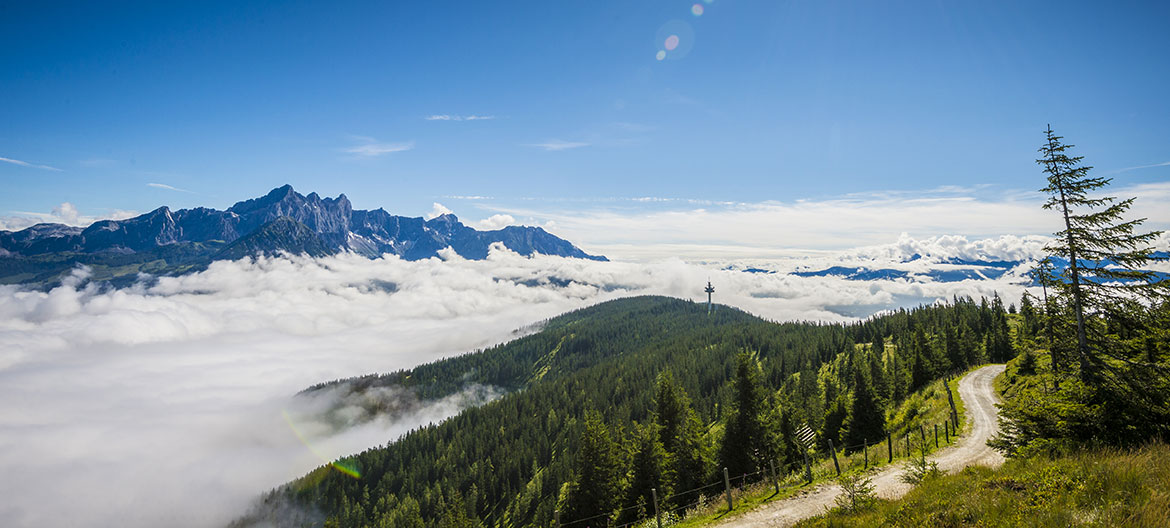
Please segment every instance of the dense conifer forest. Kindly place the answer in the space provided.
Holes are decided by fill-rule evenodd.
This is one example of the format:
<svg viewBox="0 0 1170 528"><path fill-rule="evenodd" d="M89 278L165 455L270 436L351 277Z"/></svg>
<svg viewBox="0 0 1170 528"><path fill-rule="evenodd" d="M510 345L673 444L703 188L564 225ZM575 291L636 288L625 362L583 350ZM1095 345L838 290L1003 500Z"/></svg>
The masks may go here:
<svg viewBox="0 0 1170 528"><path fill-rule="evenodd" d="M1008 325L1009 309L999 300L957 298L947 303L898 311L856 324L774 323L722 305L709 315L705 305L663 297L636 297L607 302L548 320L539 331L503 345L400 372L323 384L308 391L336 388L359 392L387 386L408 388L424 400L450 395L474 383L507 390L503 397L438 424L422 427L386 445L337 461L347 472L327 465L269 495L251 520L296 512L303 523L353 527L551 526L558 509L563 520L594 518L588 525L633 521L646 511L652 486L669 506L694 499L686 491L720 479L723 466L736 475L754 472L770 461L778 461L784 471L797 470L807 449L824 450L831 439L838 447L859 438L884 438L887 410L936 377L988 361L1003 361L1015 355ZM808 428L816 435L809 447L798 441L798 430Z"/></svg>

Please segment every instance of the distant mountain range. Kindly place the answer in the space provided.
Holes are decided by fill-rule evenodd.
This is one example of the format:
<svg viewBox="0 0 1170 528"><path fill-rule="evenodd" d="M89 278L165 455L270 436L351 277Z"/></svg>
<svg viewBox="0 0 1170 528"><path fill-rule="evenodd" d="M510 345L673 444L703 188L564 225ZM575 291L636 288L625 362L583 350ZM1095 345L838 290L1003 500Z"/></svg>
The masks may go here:
<svg viewBox="0 0 1170 528"><path fill-rule="evenodd" d="M791 274L804 277L832 276L861 281L906 279L911 280L916 277L928 279L935 282L954 282L966 280L993 280L1002 277L1023 262L949 259L938 263L950 267L942 269L934 269L918 272L886 268L872 268L852 266L833 266L825 269L812 271L796 271Z"/></svg>
<svg viewBox="0 0 1170 528"><path fill-rule="evenodd" d="M259 198L241 201L224 211L206 208L171 210L166 206L127 220L102 220L84 228L57 224L38 224L20 231L0 231L0 283L41 283L50 286L79 263L94 268L94 278L123 282L136 280L138 273L165 274L200 269L212 261L283 252L321 256L348 251L373 258L389 253L410 261L432 257L448 246L465 259L486 259L490 245L497 243L521 255L540 254L606 261L606 257L590 255L570 243L538 227L510 226L494 231L480 231L462 224L452 213L429 219L393 215L380 208L372 211L354 210L346 195L323 199L314 192L303 196L286 184Z"/></svg>
<svg viewBox="0 0 1170 528"><path fill-rule="evenodd" d="M1039 286L1035 278L1027 273L1035 262L1028 260L998 260L951 258L934 258L928 259L916 254L907 259L896 262L875 262L871 265L834 265L821 269L799 268L786 274L801 277L834 277L853 281L904 280L914 282L959 282L967 280L992 280L1007 278L1023 284ZM778 271L754 267L726 266L724 270L758 274L774 274ZM1068 268L1068 259L1049 257L1058 275ZM1151 254L1157 259L1170 260L1170 252L1156 251ZM1158 280L1170 280L1170 273L1153 271ZM1103 261L1094 265L1104 267L1118 267L1113 261ZM925 262L925 266L904 267L916 261Z"/></svg>

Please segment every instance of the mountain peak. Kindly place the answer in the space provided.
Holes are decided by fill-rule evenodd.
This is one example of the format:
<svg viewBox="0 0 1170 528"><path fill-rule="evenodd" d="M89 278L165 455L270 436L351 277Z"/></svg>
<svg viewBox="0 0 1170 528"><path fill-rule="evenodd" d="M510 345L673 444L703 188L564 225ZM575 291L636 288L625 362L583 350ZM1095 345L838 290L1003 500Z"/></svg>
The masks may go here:
<svg viewBox="0 0 1170 528"><path fill-rule="evenodd" d="M456 215L452 213L445 213L428 220L428 222L449 223L458 223L459 221Z"/></svg>
<svg viewBox="0 0 1170 528"><path fill-rule="evenodd" d="M219 258L236 258L251 254L305 253L315 257L345 251L375 258L389 253L408 260L428 259L449 247L465 259L485 259L495 243L521 255L545 255L602 260L606 258L589 255L565 240L536 227L511 226L494 231L480 231L461 223L454 214L446 213L429 219L391 215L384 210L354 210L345 194L323 199L315 192L303 197L287 184L273 189L264 196L238 202L225 211L203 208L173 210L165 206L139 216L123 220L101 220L84 229L46 223L15 233L0 230L0 259L25 258L51 254L64 255L39 281L48 281L71 268L78 261L77 253L86 253L85 262L118 270L130 281L142 263L164 261L177 273ZM21 266L0 267L0 280L13 274L7 270L21 270Z"/></svg>
<svg viewBox="0 0 1170 528"><path fill-rule="evenodd" d="M229 212L234 212L238 214L243 214L260 209L272 206L272 205L286 201L291 198L300 197L300 195L294 191L292 185L286 184L272 190L262 197L250 199L238 202L228 209Z"/></svg>
<svg viewBox="0 0 1170 528"><path fill-rule="evenodd" d="M297 198L302 197L293 188L290 184L286 184L274 189L267 194L265 198L270 199L275 202L284 201L293 198Z"/></svg>

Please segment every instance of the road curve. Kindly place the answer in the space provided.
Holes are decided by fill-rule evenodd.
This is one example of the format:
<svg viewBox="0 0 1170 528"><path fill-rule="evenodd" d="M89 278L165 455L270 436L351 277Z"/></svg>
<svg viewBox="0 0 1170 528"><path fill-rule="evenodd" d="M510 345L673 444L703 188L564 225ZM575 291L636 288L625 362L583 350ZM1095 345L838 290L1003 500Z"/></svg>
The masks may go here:
<svg viewBox="0 0 1170 528"><path fill-rule="evenodd" d="M970 465L999 466L1003 461L1003 456L985 444L998 431L997 410L995 406L997 399L993 385L994 378L1004 370L1005 365L989 365L973 371L959 381L959 394L964 402L968 433L953 445L939 451L927 459L937 462L942 471L956 471ZM766 504L744 514L713 525L719 528L774 527L789 526L800 520L824 513L826 509L832 507L841 490L837 484L830 483L817 486L798 496ZM878 496L889 499L896 499L907 493L911 487L898 479L903 472L901 466L889 466L872 475L872 481Z"/></svg>

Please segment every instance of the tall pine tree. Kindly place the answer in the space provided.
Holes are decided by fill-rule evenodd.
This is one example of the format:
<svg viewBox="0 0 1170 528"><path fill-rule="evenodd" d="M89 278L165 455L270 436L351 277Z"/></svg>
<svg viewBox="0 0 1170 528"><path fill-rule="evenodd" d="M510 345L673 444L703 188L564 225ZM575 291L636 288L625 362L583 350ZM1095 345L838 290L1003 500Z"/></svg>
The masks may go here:
<svg viewBox="0 0 1170 528"><path fill-rule="evenodd" d="M1161 233L1157 231L1141 233L1135 231L1146 219L1123 220L1135 198L1119 200L1113 196L1094 197L1089 194L1108 185L1112 179L1088 175L1092 167L1081 164L1083 157L1067 154L1073 145L1065 145L1049 126L1044 144L1039 150L1043 157L1037 160L1047 175L1048 185L1040 191L1050 195L1043 207L1061 213L1064 229L1056 233L1056 239L1045 249L1068 262L1065 280L1051 281L1070 297L1076 326L1076 352L1082 381L1093 382L1107 366L1106 356L1125 361L1114 349L1088 319L1095 315L1124 320L1131 314L1143 312L1141 302L1165 300L1170 293L1170 284L1148 269L1150 263L1167 258L1156 255L1151 245Z"/></svg>
<svg viewBox="0 0 1170 528"><path fill-rule="evenodd" d="M853 379L854 390L847 425L847 433L845 441L850 446L860 446L866 441L872 442L885 437L885 417L872 388L868 374L861 369L855 369Z"/></svg>
<svg viewBox="0 0 1170 528"><path fill-rule="evenodd" d="M596 411L587 411L574 466L574 475L569 494L566 515L566 519L576 520L600 516L598 525L604 524L614 513L622 496L621 479L623 471L617 445L613 441L609 428L603 423L600 414Z"/></svg>
<svg viewBox="0 0 1170 528"><path fill-rule="evenodd" d="M659 437L667 458L665 475L666 487L679 491L691 490L705 484L710 474L708 449L703 437L703 426L692 406L689 398L684 389L676 383L670 371L664 371L659 375L655 399L656 410L655 415ZM688 494L683 494L671 501L675 505L687 504L694 496Z"/></svg>
<svg viewBox="0 0 1170 528"><path fill-rule="evenodd" d="M727 420L721 455L721 459L724 465L732 475L754 473L770 451L767 444L769 440L765 435L766 427L763 421L763 393L760 384L760 369L754 357L744 351L737 356L736 377L734 383L734 396L732 412Z"/></svg>
<svg viewBox="0 0 1170 528"><path fill-rule="evenodd" d="M629 486L622 515L618 522L629 523L645 517L648 513L652 513L653 503L652 489L656 489L659 497L667 497L673 494L666 484L666 452L659 438L659 426L654 423L642 426L637 426L634 431L634 451L631 463Z"/></svg>

